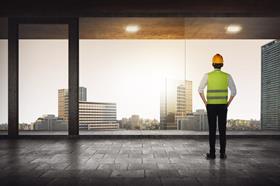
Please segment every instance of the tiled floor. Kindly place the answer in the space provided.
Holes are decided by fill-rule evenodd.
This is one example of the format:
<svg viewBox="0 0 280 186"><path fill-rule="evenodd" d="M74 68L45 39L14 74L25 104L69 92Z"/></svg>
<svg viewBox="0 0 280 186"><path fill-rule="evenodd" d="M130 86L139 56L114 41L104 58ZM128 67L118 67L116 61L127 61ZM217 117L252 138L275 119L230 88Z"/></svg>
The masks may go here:
<svg viewBox="0 0 280 186"><path fill-rule="evenodd" d="M131 185L129 186L139 185L143 186L148 185L223 185L263 185L267 186L276 185L280 185L280 140L274 139L228 139L227 160L218 159L210 161L205 159L204 156L208 149L208 144L207 140L175 139L139 139L106 140L78 139L42 140L36 139L22 140L0 140L0 185L36 185L40 186L47 185Z"/></svg>

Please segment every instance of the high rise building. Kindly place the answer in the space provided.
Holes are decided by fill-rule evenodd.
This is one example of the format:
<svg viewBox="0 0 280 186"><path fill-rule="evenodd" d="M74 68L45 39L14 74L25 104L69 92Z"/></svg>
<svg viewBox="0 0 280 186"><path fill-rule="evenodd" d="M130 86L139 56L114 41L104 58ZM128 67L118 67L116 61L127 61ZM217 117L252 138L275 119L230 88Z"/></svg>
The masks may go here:
<svg viewBox="0 0 280 186"><path fill-rule="evenodd" d="M80 129L90 130L93 129L114 129L119 128L119 124L117 123L116 112L116 103L111 103L91 102L87 102L87 89L84 87L80 87L79 90L79 123ZM58 90L58 117L63 119L63 120L67 122L68 121L68 117L69 107L68 102L69 98L68 89L62 89Z"/></svg>
<svg viewBox="0 0 280 186"><path fill-rule="evenodd" d="M68 115L69 109L68 111L69 105L68 107L69 96L68 89L59 89L58 92L58 117L64 119L62 120L68 121ZM79 101L87 101L87 89L84 87L79 87Z"/></svg>
<svg viewBox="0 0 280 186"><path fill-rule="evenodd" d="M261 47L262 51L261 80L261 123L262 129L275 130L280 130L280 40L275 40Z"/></svg>
<svg viewBox="0 0 280 186"><path fill-rule="evenodd" d="M59 89L58 92L58 117L62 118L64 121L68 121L68 106L69 108L68 103L69 103L68 100L68 89Z"/></svg>
<svg viewBox="0 0 280 186"><path fill-rule="evenodd" d="M180 84L177 88L177 94L176 111L176 117L186 116L187 114L192 113L192 81L187 81L186 79L185 83Z"/></svg>
<svg viewBox="0 0 280 186"><path fill-rule="evenodd" d="M180 81L176 80L166 79L164 83L163 87L161 91L160 104L160 129L177 129L177 117L183 117L192 112L192 82L190 81Z"/></svg>

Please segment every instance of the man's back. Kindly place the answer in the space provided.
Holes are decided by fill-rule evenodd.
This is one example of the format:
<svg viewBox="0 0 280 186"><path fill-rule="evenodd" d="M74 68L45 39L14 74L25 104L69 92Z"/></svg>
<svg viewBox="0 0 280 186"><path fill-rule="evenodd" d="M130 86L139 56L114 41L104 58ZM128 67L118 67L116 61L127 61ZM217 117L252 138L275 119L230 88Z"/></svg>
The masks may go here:
<svg viewBox="0 0 280 186"><path fill-rule="evenodd" d="M219 70L215 69L215 70L208 73L207 84L207 104L227 104L228 92L228 74Z"/></svg>
<svg viewBox="0 0 280 186"><path fill-rule="evenodd" d="M215 152L215 143L216 137L217 119L218 119L219 132L220 144L220 158L225 160L226 156L225 152L226 148L226 131L227 113L228 107L234 97L236 93L236 88L233 80L230 74L229 74L220 70L223 66L223 58L220 54L216 54L212 60L212 65L214 68L214 70L204 75L203 79L202 79L198 90L201 97L206 107L207 111L208 120L209 128L209 140L210 152L205 155L207 159L216 159ZM207 100L204 95L204 90L207 85ZM228 87L231 93L230 99L228 99Z"/></svg>

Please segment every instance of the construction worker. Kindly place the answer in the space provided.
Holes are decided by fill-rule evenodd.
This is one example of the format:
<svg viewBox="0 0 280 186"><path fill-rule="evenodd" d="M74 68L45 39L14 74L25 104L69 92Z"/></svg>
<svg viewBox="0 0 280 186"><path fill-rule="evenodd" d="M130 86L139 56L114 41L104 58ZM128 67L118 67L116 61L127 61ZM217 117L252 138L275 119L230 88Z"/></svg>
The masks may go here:
<svg viewBox="0 0 280 186"><path fill-rule="evenodd" d="M226 159L226 131L227 113L228 107L231 103L236 94L236 88L235 84L231 75L220 70L223 66L223 57L219 54L215 54L212 60L212 65L214 68L214 70L204 75L199 86L198 91L205 105L207 110L209 129L209 139L210 151L206 155L206 159L216 159L215 150L216 135L217 119L218 119L219 136L220 144L220 159ZM204 95L204 90L207 85L207 100ZM230 90L231 95L228 100L228 87Z"/></svg>

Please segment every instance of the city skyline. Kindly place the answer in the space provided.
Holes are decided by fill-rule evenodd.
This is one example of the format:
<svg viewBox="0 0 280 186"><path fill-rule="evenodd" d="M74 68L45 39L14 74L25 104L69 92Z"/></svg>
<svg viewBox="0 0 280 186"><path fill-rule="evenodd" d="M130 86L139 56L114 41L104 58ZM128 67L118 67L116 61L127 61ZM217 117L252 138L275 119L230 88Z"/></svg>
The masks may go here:
<svg viewBox="0 0 280 186"><path fill-rule="evenodd" d="M224 70L232 74L237 84L237 97L235 101L231 106L229 114L229 118L251 119L260 119L260 47L272 40L187 40L186 44L184 40L114 40L99 41L91 40L82 40L80 46L81 50L80 61L80 85L89 88L88 96L90 100L96 101L115 102L119 105L117 119L134 114L138 114L146 118L155 118L159 120L159 89L159 79L167 76L176 79L181 79L186 76L188 80L193 80L193 110L205 108L197 94L197 86L203 74L211 70L211 66L210 62L212 54L219 52L223 54L225 58L225 65ZM67 61L67 42L64 40L25 40L20 42L20 118L20 122L24 122L33 121L42 114L57 114L57 105L56 91L60 88L67 87L68 66ZM0 123L5 123L7 120L7 48L7 41L0 40L1 54L0 60L1 68L1 108ZM237 61L233 54L243 55L246 63ZM250 77L245 76L249 68L254 76ZM250 84L246 83L242 78L246 78ZM106 55L109 50L111 55ZM251 93L250 90L258 90ZM184 68L186 64L186 75ZM246 100L249 96L250 100Z"/></svg>

